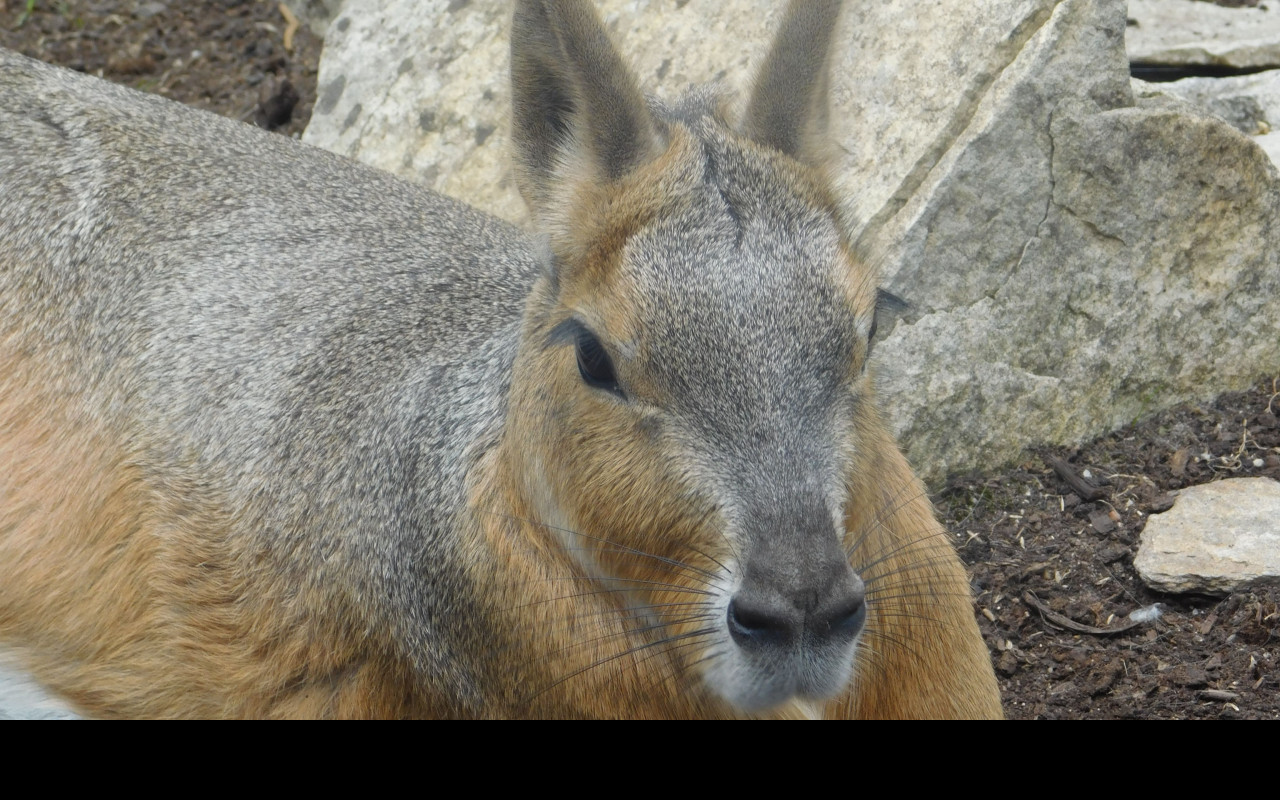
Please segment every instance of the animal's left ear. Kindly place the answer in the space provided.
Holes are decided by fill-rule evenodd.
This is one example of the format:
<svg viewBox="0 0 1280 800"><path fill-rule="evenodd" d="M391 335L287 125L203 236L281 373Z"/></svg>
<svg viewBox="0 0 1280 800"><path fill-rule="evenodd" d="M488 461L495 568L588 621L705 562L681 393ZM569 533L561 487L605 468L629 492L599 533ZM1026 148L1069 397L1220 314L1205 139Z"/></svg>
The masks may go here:
<svg viewBox="0 0 1280 800"><path fill-rule="evenodd" d="M799 160L810 163L822 160L821 142L825 140L828 117L830 74L830 55L841 8L841 0L792 0L785 14L781 28L756 78L755 85L743 122L743 134L757 142L777 149Z"/></svg>

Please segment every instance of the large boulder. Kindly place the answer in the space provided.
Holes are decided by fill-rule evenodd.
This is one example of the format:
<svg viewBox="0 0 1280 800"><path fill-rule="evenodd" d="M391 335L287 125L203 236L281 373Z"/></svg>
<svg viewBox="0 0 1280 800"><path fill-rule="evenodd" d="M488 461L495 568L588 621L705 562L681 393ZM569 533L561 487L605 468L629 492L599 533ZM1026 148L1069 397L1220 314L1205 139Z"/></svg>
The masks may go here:
<svg viewBox="0 0 1280 800"><path fill-rule="evenodd" d="M881 399L914 464L928 478L1009 460L1028 444L1078 442L1169 406L1245 386L1262 373L1280 371L1280 283L1277 173L1267 156L1251 139L1219 119L1154 91L1135 98L1128 79L1124 0L903 0L893 3L849 3L833 75L842 203L862 253L880 265L886 287L912 304L876 347ZM317 110L304 139L429 184L517 223L526 219L508 174L505 137L507 3L496 0L368 0L346 5L327 33ZM772 0L730 0L715 4L606 0L599 7L645 85L668 97L690 84L722 77L729 89L741 88L766 45L781 6Z"/></svg>
<svg viewBox="0 0 1280 800"><path fill-rule="evenodd" d="M864 237L882 262L887 287L911 301L915 308L880 348L882 397L914 464L929 477L1011 458L1027 444L1078 442L1180 402L1205 399L1228 388L1240 388L1280 365L1280 276L1276 261L1277 175L1267 156L1249 138L1219 120L1158 100L1135 102L1129 86L1123 43L1124 3L1067 0L1058 4L993 80L977 93L962 129L939 148L940 156L897 209L872 220Z"/></svg>

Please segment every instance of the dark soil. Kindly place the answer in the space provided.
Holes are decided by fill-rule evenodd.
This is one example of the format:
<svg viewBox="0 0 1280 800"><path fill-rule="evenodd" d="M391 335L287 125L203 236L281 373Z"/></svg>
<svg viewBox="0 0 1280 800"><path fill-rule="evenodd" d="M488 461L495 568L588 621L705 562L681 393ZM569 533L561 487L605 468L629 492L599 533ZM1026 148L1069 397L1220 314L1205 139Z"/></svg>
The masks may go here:
<svg viewBox="0 0 1280 800"><path fill-rule="evenodd" d="M309 120L316 96L315 85L321 43L304 24L290 34L289 48L284 43L287 21L275 0L35 0L0 0L0 46L46 61L290 135L300 135Z"/></svg>
<svg viewBox="0 0 1280 800"><path fill-rule="evenodd" d="M1146 516L1168 508L1177 489L1227 477L1263 475L1280 480L1280 388L1275 377L1265 377L1251 391L1224 395L1211 404L1179 408L1079 448L1029 452L1021 463L1003 472L953 478L934 499L973 574L978 619L993 654L1010 718L1280 718L1280 588L1216 597L1160 595L1145 588L1131 565ZM294 136L304 129L314 102L320 43L303 25L293 33L290 50L282 39L288 23L276 3L263 0L172 0L160 2L109 0L38 0L28 15L28 0L0 0L0 46ZM1077 626L1106 630L1124 624L1131 611L1159 603L1164 615L1117 634L1071 631L1061 618ZM1088 474L1102 495L1088 501L1050 467L1052 458L1065 462L1063 473Z"/></svg>
<svg viewBox="0 0 1280 800"><path fill-rule="evenodd" d="M1262 379L1250 392L1224 394L1208 405L1179 407L1081 447L1028 453L1020 465L996 474L953 478L935 500L973 574L980 626L991 648L1004 694L1006 713L1014 718L1280 718L1280 587L1219 597L1162 595L1146 588L1132 567L1138 540L1148 515L1168 509L1175 490L1224 478L1258 476L1280 479L1280 379ZM1159 620L1112 635L1073 632L1049 619L1035 607L1039 604L1079 625L1105 629L1124 625L1131 611L1159 603L1164 613ZM1088 503L1048 465L1055 458L1079 478L1087 472L1102 495Z"/></svg>

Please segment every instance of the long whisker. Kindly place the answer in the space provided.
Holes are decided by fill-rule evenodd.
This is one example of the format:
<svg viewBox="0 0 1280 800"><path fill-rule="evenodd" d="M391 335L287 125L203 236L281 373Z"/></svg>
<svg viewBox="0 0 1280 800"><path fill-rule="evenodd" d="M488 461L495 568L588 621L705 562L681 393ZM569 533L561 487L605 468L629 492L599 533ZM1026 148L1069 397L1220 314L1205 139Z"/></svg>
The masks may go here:
<svg viewBox="0 0 1280 800"><path fill-rule="evenodd" d="M710 591L681 586L660 581L619 577L610 577L602 580L615 583L638 584L665 588L678 593L691 594L714 597L716 593ZM574 581L584 580L581 576L568 576L561 578L552 577L543 579L544 582ZM629 591L626 589L612 589L602 591Z"/></svg>
<svg viewBox="0 0 1280 800"><path fill-rule="evenodd" d="M890 671L891 665L887 655L875 647L867 640L860 638L857 645L857 654L854 660L854 670L853 681L865 683L877 680L891 680Z"/></svg>
<svg viewBox="0 0 1280 800"><path fill-rule="evenodd" d="M586 638L578 638L563 646L544 654L544 658L549 659L610 641L638 636L657 630L662 630L673 625L680 625L709 620L714 616L706 612L703 614L693 614L664 623L635 626L626 626L621 630L616 630L597 636ZM613 656L606 657L597 663L606 663L629 652L640 652L652 643L641 643ZM658 641L668 641L680 638L681 634ZM552 684L549 689L558 684Z"/></svg>
<svg viewBox="0 0 1280 800"><path fill-rule="evenodd" d="M656 623L630 628L589 639L579 640L553 651L553 654L562 654L584 646L595 644L613 639L631 635L643 634L656 630L661 630L671 626L712 619L712 614L695 614L666 623Z"/></svg>
<svg viewBox="0 0 1280 800"><path fill-rule="evenodd" d="M656 677L653 681L648 682L643 686L647 690L651 689L666 678L681 679L689 672L691 667L705 660L705 656L689 663L679 660L668 661L668 670L663 674ZM643 664L654 658L664 655L668 655L687 648L702 645L702 636L685 642L678 643L645 655L639 663Z"/></svg>
<svg viewBox="0 0 1280 800"><path fill-rule="evenodd" d="M602 543L614 548L618 548L617 552L625 553L650 559L673 566L693 571L707 578L716 579L718 576L711 572L677 560L654 554L628 546L607 538L596 536L567 528L540 521L494 511L481 509L482 512L514 521L539 526L562 533Z"/></svg>
<svg viewBox="0 0 1280 800"><path fill-rule="evenodd" d="M916 492L900 500L897 496L891 500L891 505L882 508L868 524L864 524L862 533L846 550L846 558L851 558L853 553L857 551L865 542L866 538L875 530L883 528L887 529L887 522L889 518L897 514L900 510L921 497L925 496L925 492ZM898 494L900 496L907 493L909 487L903 487Z"/></svg>
<svg viewBox="0 0 1280 800"><path fill-rule="evenodd" d="M710 603L704 600L693 601L597 607L590 611L575 611L548 624L541 624L540 631L554 641L562 631L581 626L573 641L543 655L549 657L612 639L639 635L668 626L712 619L717 615ZM594 595L614 593L629 593L630 589L601 589L526 603L514 608L527 608ZM501 647L490 648L490 656L495 655L523 645L517 638ZM611 630L606 621L610 618L617 618L620 628ZM609 631L599 636L586 638L590 629Z"/></svg>
<svg viewBox="0 0 1280 800"><path fill-rule="evenodd" d="M707 576L711 574L692 566L670 559L649 555L642 555L632 550L602 547L566 547L562 550L569 553L579 552L591 554L597 554L601 553L626 556L636 555L640 557L663 562L675 568L674 573L682 575L705 586L711 586L712 582Z"/></svg>
<svg viewBox="0 0 1280 800"><path fill-rule="evenodd" d="M916 659L920 659L920 654L914 649L898 638L878 630L871 629L867 629L862 636L867 637L873 637L893 644L905 650Z"/></svg>
<svg viewBox="0 0 1280 800"><path fill-rule="evenodd" d="M721 539L725 542L729 552L740 565L743 561L737 547L720 525L711 525L712 529L716 530ZM717 513L718 509L712 508L707 511L702 520L702 524L706 524L708 518ZM732 575L733 571L716 559L712 558L721 568L727 575Z"/></svg>
<svg viewBox="0 0 1280 800"><path fill-rule="evenodd" d="M868 575L864 570L863 575L864 584L873 585L886 579L906 573L919 572L932 567L949 565L953 563L950 554L937 554L934 556L906 563L890 570L876 574Z"/></svg>
<svg viewBox="0 0 1280 800"><path fill-rule="evenodd" d="M886 612L882 612L877 613L880 618L900 618L917 620L937 625L952 630L960 630L959 626L956 625L950 621L930 615L896 611Z"/></svg>
<svg viewBox="0 0 1280 800"><path fill-rule="evenodd" d="M661 646L684 639L709 635L715 632L715 628L708 627L685 633L663 638L636 646L615 654L599 659L560 678L537 692L529 698L528 703L569 680L606 664L648 649Z"/></svg>
<svg viewBox="0 0 1280 800"><path fill-rule="evenodd" d="M734 574L732 569L723 564L720 560L698 548L690 546L690 549L717 565L726 575L731 577ZM722 531L721 536L727 540Z"/></svg>
<svg viewBox="0 0 1280 800"><path fill-rule="evenodd" d="M946 537L946 530L940 530L906 542L890 550L871 562L862 566L859 571L865 575L880 564L907 549L936 538Z"/></svg>
<svg viewBox="0 0 1280 800"><path fill-rule="evenodd" d="M709 614L713 608L712 604L705 600L686 601L632 605L609 606L590 611L576 611L563 620L568 623L578 620L612 616L640 618L653 613L661 616L665 610L688 609L707 609ZM512 607L517 609L530 608L561 602L566 602L587 597L614 594L629 594L631 589L621 588L601 589L534 601Z"/></svg>
<svg viewBox="0 0 1280 800"><path fill-rule="evenodd" d="M913 598L926 598L930 599L949 598L964 598L972 600L972 595L962 592L950 592L929 591L925 592L905 592L893 594L877 594L869 593L865 595L867 599L879 604L894 600ZM894 589L894 586L884 587L885 591Z"/></svg>
<svg viewBox="0 0 1280 800"><path fill-rule="evenodd" d="M882 675L886 675L888 666L887 656L860 638L857 645L857 654L854 660L855 673L865 665L874 668ZM861 677L859 674L854 677Z"/></svg>

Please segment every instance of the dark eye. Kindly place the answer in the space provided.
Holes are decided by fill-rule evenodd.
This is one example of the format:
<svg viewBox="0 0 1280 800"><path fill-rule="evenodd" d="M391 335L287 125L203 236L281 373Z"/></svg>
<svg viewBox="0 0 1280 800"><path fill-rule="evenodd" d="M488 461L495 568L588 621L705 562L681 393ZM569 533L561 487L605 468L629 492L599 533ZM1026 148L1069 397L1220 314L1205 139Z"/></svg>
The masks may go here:
<svg viewBox="0 0 1280 800"><path fill-rule="evenodd" d="M575 341L576 360L582 378L590 386L608 391L620 397L624 396L617 379L612 361L597 338L584 329L579 331Z"/></svg>

